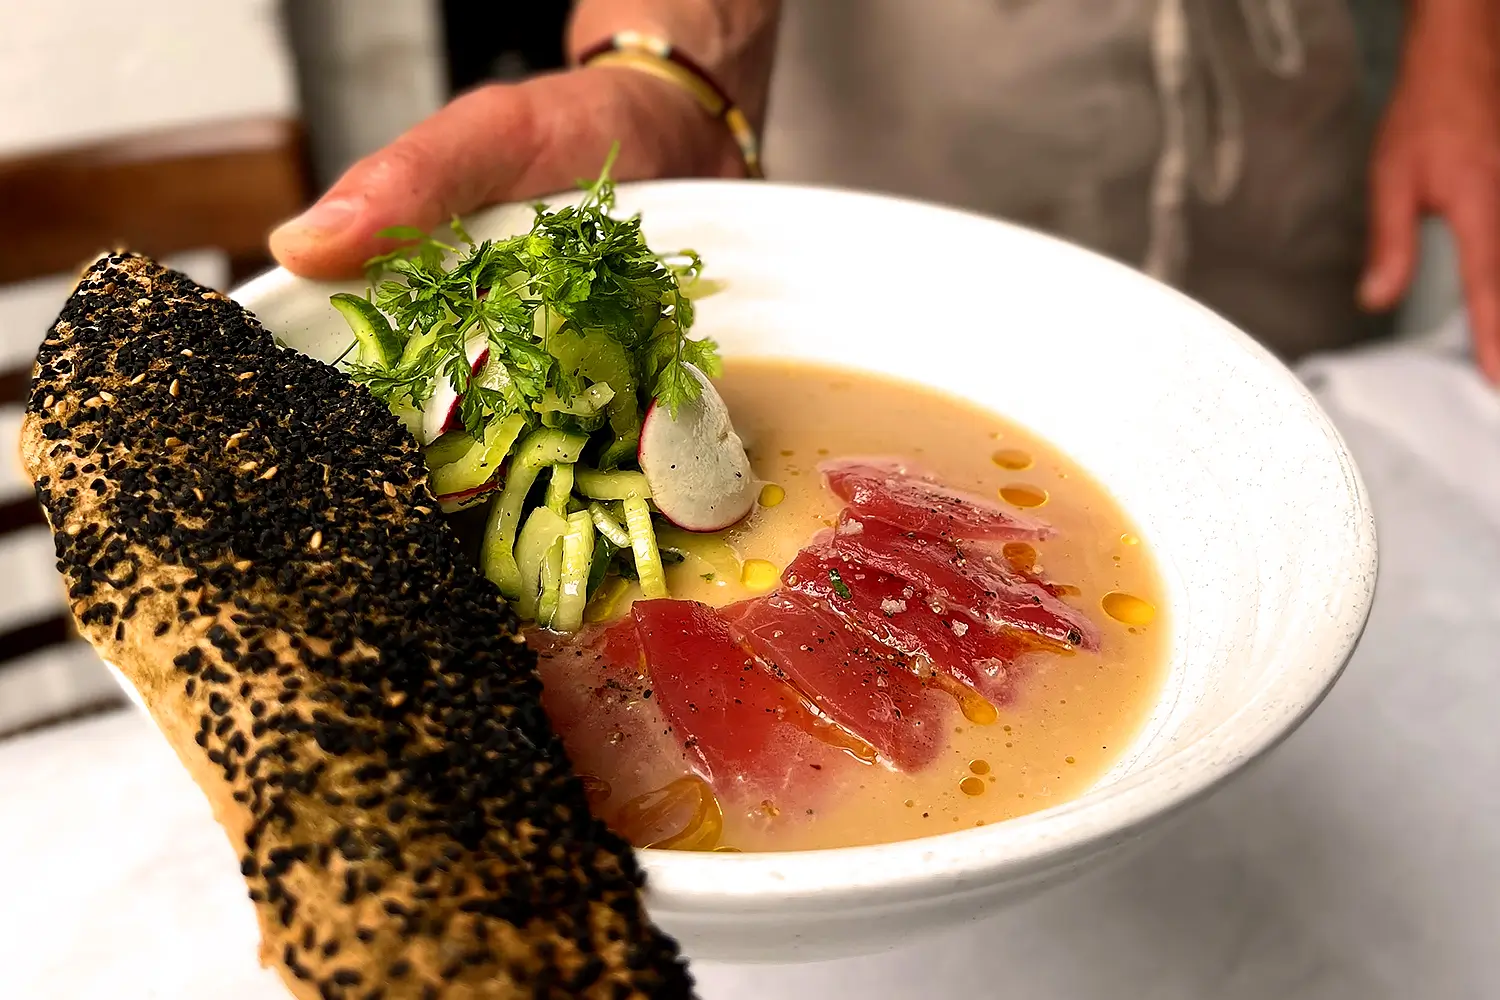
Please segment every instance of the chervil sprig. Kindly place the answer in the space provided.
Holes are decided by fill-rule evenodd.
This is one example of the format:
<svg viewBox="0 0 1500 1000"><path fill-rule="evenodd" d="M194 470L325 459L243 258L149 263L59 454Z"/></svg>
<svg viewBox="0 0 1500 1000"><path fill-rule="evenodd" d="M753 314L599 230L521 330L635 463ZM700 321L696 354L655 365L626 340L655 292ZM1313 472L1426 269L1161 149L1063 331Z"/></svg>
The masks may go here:
<svg viewBox="0 0 1500 1000"><path fill-rule="evenodd" d="M587 425L591 419L572 400L590 387L587 379L560 363L548 344L559 335L601 332L623 347L634 385L647 390L637 402L642 411L654 398L674 413L701 390L683 366L691 363L713 377L721 369L716 344L688 338L694 307L683 287L699 281L702 259L690 249L667 255L655 254L646 243L639 216L614 217L613 149L598 177L584 186L580 202L554 210L538 204L530 231L509 238L476 242L456 219L450 224L457 243L446 243L412 227L393 227L380 234L402 245L367 262L372 304L387 318L402 348L393 364L363 359L350 367L351 374L389 404L421 409L439 378L448 378L459 396L462 424L476 438L488 420L520 412L535 423L561 412L560 421ZM470 341L480 333L488 340L488 361L477 374L469 366Z"/></svg>

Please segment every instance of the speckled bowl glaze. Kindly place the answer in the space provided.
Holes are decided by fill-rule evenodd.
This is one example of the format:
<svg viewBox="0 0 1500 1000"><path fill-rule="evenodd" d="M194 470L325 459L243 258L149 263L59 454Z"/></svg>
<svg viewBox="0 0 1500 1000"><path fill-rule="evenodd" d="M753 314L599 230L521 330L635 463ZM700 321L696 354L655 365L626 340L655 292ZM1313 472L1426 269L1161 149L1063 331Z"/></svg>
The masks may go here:
<svg viewBox="0 0 1500 1000"><path fill-rule="evenodd" d="M917 381L986 406L1043 434L1099 478L1141 527L1166 579L1172 622L1170 675L1155 714L1115 767L1082 798L1001 824L902 843L816 852L752 855L643 852L651 910L696 959L789 961L875 950L979 916L1067 877L1213 790L1295 730L1332 686L1359 638L1372 601L1377 567L1375 530L1365 490L1341 438L1294 376L1247 336L1196 303L1116 263L1008 224L931 206L860 194L752 183L672 182L621 187L620 209L641 212L653 247L698 249L726 288L700 306L698 331L717 338L727 353L825 361ZM290 346L328 359L344 348L348 332L327 302L335 288L272 271L235 295ZM505 208L482 213L469 224L476 237L509 233L529 222L529 209Z"/></svg>

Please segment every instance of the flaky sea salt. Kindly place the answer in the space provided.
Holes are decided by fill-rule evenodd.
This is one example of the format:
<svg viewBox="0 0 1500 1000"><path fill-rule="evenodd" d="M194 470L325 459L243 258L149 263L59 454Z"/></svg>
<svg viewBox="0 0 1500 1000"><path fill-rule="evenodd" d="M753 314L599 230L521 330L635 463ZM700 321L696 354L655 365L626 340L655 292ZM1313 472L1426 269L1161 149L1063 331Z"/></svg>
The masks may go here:
<svg viewBox="0 0 1500 1000"><path fill-rule="evenodd" d="M995 658L986 658L975 661L974 666L987 677L996 680L1003 680L1006 675L1006 668L1004 662Z"/></svg>

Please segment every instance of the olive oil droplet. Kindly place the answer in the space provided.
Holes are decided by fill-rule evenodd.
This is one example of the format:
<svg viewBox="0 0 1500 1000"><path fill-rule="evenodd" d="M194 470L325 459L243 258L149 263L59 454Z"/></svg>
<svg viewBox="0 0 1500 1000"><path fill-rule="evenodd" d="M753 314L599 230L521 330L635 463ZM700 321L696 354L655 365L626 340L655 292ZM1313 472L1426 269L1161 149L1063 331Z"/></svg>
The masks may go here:
<svg viewBox="0 0 1500 1000"><path fill-rule="evenodd" d="M1024 470L1030 468L1033 463L1032 457L1026 452L1016 449L999 449L992 454L992 462L1001 468L1012 470Z"/></svg>
<svg viewBox="0 0 1500 1000"><path fill-rule="evenodd" d="M1025 573L1030 573L1034 570L1038 555L1036 549L1027 542L1008 542L1003 547L1002 552L1003 556L1009 564L1016 572Z"/></svg>
<svg viewBox="0 0 1500 1000"><path fill-rule="evenodd" d="M1154 619L1156 610L1152 604L1134 595L1118 591L1114 591L1105 595L1101 600L1102 609L1112 618L1127 625L1142 626L1149 625Z"/></svg>
<svg viewBox="0 0 1500 1000"><path fill-rule="evenodd" d="M784 501L786 494L784 488L774 483L767 483L761 489L758 500L761 507L775 507Z"/></svg>
<svg viewBox="0 0 1500 1000"><path fill-rule="evenodd" d="M982 794L985 790L985 783L980 779L973 776L963 778L959 783L960 790L965 794L971 796L977 796Z"/></svg>
<svg viewBox="0 0 1500 1000"><path fill-rule="evenodd" d="M967 693L958 698L963 716L969 721L978 725L990 725L998 720L998 711L990 702L977 694Z"/></svg>
<svg viewBox="0 0 1500 1000"><path fill-rule="evenodd" d="M766 593L780 584L780 574L775 565L767 560L759 559L749 559L744 562L742 569L741 582L746 589L758 593Z"/></svg>
<svg viewBox="0 0 1500 1000"><path fill-rule="evenodd" d="M1048 495L1047 491L1039 487L1021 484L1002 487L999 491L1001 498L1014 506L1023 508L1038 507L1048 502Z"/></svg>

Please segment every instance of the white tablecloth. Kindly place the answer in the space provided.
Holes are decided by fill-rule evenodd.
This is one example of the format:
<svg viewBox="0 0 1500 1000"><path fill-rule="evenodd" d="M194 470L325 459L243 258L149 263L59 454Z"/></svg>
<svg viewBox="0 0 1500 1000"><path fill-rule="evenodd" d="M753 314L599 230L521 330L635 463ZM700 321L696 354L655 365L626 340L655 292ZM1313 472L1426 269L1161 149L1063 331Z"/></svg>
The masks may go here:
<svg viewBox="0 0 1500 1000"><path fill-rule="evenodd" d="M1381 532L1382 572L1368 633L1343 681L1304 729L1272 758L1123 862L945 938L865 960L798 967L697 966L707 1000L824 998L1009 997L1048 1000L1492 1000L1500 995L1500 403L1453 348L1461 330L1433 341L1313 362L1304 369L1353 448L1373 494ZM0 998L282 1000L274 977L255 966L252 917L229 850L198 794L143 718L124 713L0 745Z"/></svg>

